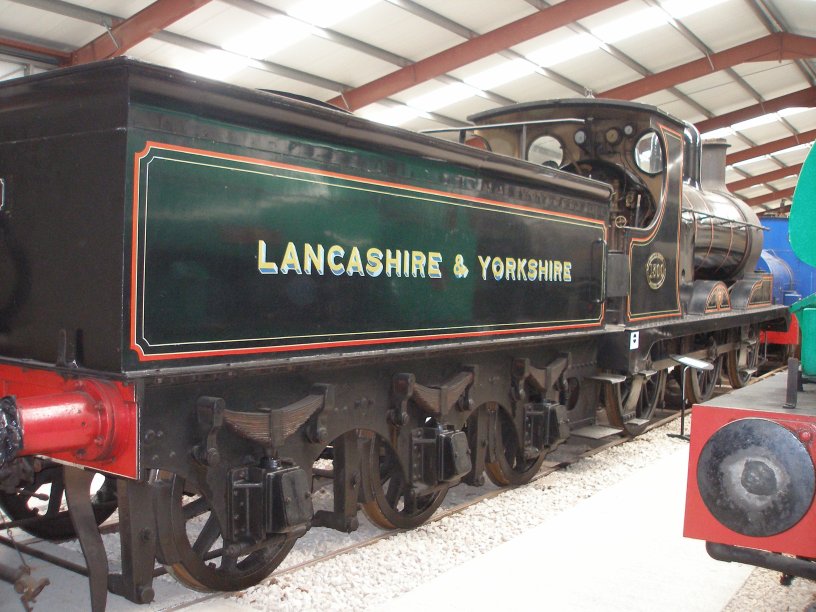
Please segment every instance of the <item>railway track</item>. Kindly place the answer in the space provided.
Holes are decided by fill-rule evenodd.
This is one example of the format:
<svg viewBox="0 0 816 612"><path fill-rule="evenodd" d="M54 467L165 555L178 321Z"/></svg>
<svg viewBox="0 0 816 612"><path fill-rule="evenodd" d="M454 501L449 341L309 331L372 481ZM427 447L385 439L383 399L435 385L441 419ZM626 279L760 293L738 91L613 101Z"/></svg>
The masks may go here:
<svg viewBox="0 0 816 612"><path fill-rule="evenodd" d="M294 574L316 567L333 559L399 536L404 530L383 531L362 519L360 531L349 535L325 529L312 531L331 532L333 542L327 545L323 540L316 545L317 552L301 550L303 559L289 563L285 562L267 581L278 581ZM543 479L567 466L633 440L620 434L594 438L579 436L573 436L553 453L533 480L523 487L533 487ZM433 524L458 514L485 501L502 496L517 487L496 487L489 484L484 487L457 487L451 490L445 503L427 523ZM88 573L84 566L69 560L55 551L56 545L34 538L20 539L13 541L8 537L0 535L0 543L18 549L20 553L54 564L75 574L79 579ZM156 603L146 606L138 606L119 598L109 598L109 609L140 609L183 610L210 602L227 599L235 595L228 593L214 593L202 594L186 590L186 595L164 605L158 596ZM644 433L657 429L680 418L680 411L660 411L657 417L649 424ZM118 523L111 521L102 526L101 531L109 538L116 538ZM311 546L307 535L289 556L295 557L295 551ZM86 586L83 580L79 580L73 593L85 595ZM159 577L167 572L160 566L155 569L154 576ZM779 369L760 376L757 381L777 373ZM718 391L725 394L728 390L726 386ZM51 550L42 550L39 546L45 546ZM360 539L346 543L355 537Z"/></svg>

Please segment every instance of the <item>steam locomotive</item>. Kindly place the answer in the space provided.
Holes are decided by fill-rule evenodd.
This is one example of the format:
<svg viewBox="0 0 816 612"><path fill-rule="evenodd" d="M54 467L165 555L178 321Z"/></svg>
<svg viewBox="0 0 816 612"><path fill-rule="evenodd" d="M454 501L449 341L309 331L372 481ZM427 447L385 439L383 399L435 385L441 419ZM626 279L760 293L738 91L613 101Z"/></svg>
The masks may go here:
<svg viewBox="0 0 816 612"><path fill-rule="evenodd" d="M125 58L13 80L0 85L0 460L0 505L23 527L56 538L77 533L87 560L93 606L103 609L108 589L138 603L151 601L155 559L192 589L241 590L267 577L310 526L355 530L358 507L383 528L410 528L427 520L456 483L516 485L529 481L555 446L599 422L627 436L641 433L661 403L676 356L707 360L713 370L684 369L688 397L696 403L710 396L724 368L733 386L743 386L757 367L759 330L786 327L785 307L772 304L772 276L752 274L763 243L757 216L724 189L724 146L702 146L696 130L651 106L607 100L570 100L523 104L480 114L449 138L407 132L297 99L216 83ZM118 505L123 572L110 576L96 523L112 511ZM39 485L51 483L52 498L66 491L71 521L27 504ZM333 508L314 510L311 497L314 478L332 479ZM99 492L90 491L94 473L108 477Z"/></svg>

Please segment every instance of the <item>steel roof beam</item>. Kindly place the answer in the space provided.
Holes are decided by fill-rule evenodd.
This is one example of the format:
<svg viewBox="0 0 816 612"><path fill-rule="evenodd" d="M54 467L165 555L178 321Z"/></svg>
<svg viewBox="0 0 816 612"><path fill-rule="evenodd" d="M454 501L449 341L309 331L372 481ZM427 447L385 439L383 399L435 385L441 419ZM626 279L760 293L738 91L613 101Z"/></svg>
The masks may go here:
<svg viewBox="0 0 816 612"><path fill-rule="evenodd" d="M715 117L697 123L696 126L701 133L707 132L732 125L770 113L793 107L816 107L816 87L809 88L788 94L747 107L719 115Z"/></svg>
<svg viewBox="0 0 816 612"><path fill-rule="evenodd" d="M277 17L284 17L307 25L313 35L392 64L402 67L411 64L411 60L330 29L318 26L289 15L284 11L267 5L255 0L218 0L221 2L258 16L264 19L273 19Z"/></svg>
<svg viewBox="0 0 816 612"><path fill-rule="evenodd" d="M799 174L803 165L802 163L784 167L776 170L761 174L747 177L727 184L728 190L733 192L757 185L764 184Z"/></svg>
<svg viewBox="0 0 816 612"><path fill-rule="evenodd" d="M666 17L670 26L674 29L690 43L698 49L704 56L708 57L716 52L709 47L685 25L679 20L675 18L655 0L645 0L648 5L655 7L661 10ZM762 101L762 96L743 78L732 68L724 70L742 89L757 101Z"/></svg>
<svg viewBox="0 0 816 612"><path fill-rule="evenodd" d="M125 21L119 17L65 2L61 0L13 0L18 3L27 5L89 23L102 24L119 24ZM332 91L342 91L350 86L268 61L247 59L247 65L252 68ZM203 53L211 51L223 51L220 47L166 31L161 31L154 34L153 38L157 40ZM438 113L423 113L426 117L441 124L453 127L459 127L463 122ZM396 101L384 100L385 105L396 106L400 104Z"/></svg>
<svg viewBox="0 0 816 612"><path fill-rule="evenodd" d="M599 93L599 97L622 99L636 99L650 94L742 63L758 61L767 61L816 57L816 38L807 37L788 33L776 33L707 56L638 80L628 84Z"/></svg>
<svg viewBox="0 0 816 612"><path fill-rule="evenodd" d="M744 199L745 203L752 207L755 207L766 203L785 198L791 198L795 190L795 187L791 187L752 198L748 198Z"/></svg>
<svg viewBox="0 0 816 612"><path fill-rule="evenodd" d="M650 76L654 74L644 66L625 53L615 46L598 39L599 44L599 48L606 53L642 76ZM714 116L712 112L675 87L673 87L668 90L679 99L706 117ZM572 30L579 33L592 35L592 32L584 26L576 22L567 27ZM527 0L528 3L539 6L549 6L542 0Z"/></svg>
<svg viewBox="0 0 816 612"><path fill-rule="evenodd" d="M353 111L416 85L483 58L502 51L510 47L621 3L625 0L565 0L563 2L481 35L361 86L349 90L328 102Z"/></svg>
<svg viewBox="0 0 816 612"><path fill-rule="evenodd" d="M453 33L467 40L478 38L480 34L437 13L411 0L386 0L387 2ZM588 91L586 87L549 68L543 67L530 62L530 64L535 66L535 73L557 83L581 96L587 95ZM510 49L505 49L497 54L509 60L523 59L529 62L526 57ZM550 5L540 0L527 0L539 11L549 7ZM443 80L440 76L436 80Z"/></svg>
<svg viewBox="0 0 816 612"><path fill-rule="evenodd" d="M48 65L52 67L66 64L70 58L70 51L57 49L43 41L31 39L23 39L4 30L0 30L0 52L13 57L27 61L32 61Z"/></svg>
<svg viewBox="0 0 816 612"><path fill-rule="evenodd" d="M810 143L816 140L816 129L791 136L730 154L726 156L726 163L730 165L765 155L769 155L797 145Z"/></svg>
<svg viewBox="0 0 816 612"><path fill-rule="evenodd" d="M219 0L222 2L258 16L268 20L277 17L285 17L306 24L313 35L331 42L376 58L400 67L404 67L413 64L411 60L343 34L327 28L319 27L291 16L283 11L270 7L255 0ZM516 101L486 90L483 97L501 105L514 104ZM462 81L449 75L443 75L438 79L448 84L462 83Z"/></svg>
<svg viewBox="0 0 816 612"><path fill-rule="evenodd" d="M81 64L122 55L136 45L212 1L210 0L157 0L141 11L119 23L108 27L107 31L88 44L73 52L70 61L72 65Z"/></svg>
<svg viewBox="0 0 816 612"><path fill-rule="evenodd" d="M770 33L771 32L790 31L790 27L777 11L775 6L770 6L763 0L747 0L748 5ZM796 66L811 85L816 85L816 71L805 61L800 59L795 61Z"/></svg>

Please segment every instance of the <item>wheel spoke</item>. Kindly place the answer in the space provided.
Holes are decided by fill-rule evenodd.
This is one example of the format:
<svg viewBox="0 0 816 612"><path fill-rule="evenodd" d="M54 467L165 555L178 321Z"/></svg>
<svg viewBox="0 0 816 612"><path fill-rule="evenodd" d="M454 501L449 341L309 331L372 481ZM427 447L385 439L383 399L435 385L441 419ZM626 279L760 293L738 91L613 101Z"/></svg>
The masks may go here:
<svg viewBox="0 0 816 612"><path fill-rule="evenodd" d="M388 481L385 497L391 507L396 507L401 496L402 488L396 477L391 477Z"/></svg>
<svg viewBox="0 0 816 612"><path fill-rule="evenodd" d="M712 397L719 381L725 356L723 353L712 360L713 370L698 370L691 368L687 369L686 398L687 402L692 404L705 402Z"/></svg>
<svg viewBox="0 0 816 612"><path fill-rule="evenodd" d="M729 382L734 389L745 387L753 375L759 362L759 343L758 345L759 332L756 327L752 327L749 331L746 343L728 353L726 368Z"/></svg>
<svg viewBox="0 0 816 612"><path fill-rule="evenodd" d="M197 537L192 547L193 551L201 558L211 549L221 535L221 530L216 517L214 513L211 513L201 531Z"/></svg>
<svg viewBox="0 0 816 612"><path fill-rule="evenodd" d="M623 430L627 435L636 436L643 432L653 416L656 409L662 402L666 387L667 373L664 369L651 375L641 374L628 378L622 383L607 382L604 394L604 404L609 424Z"/></svg>
<svg viewBox="0 0 816 612"><path fill-rule="evenodd" d="M64 494L63 466L50 462L45 462L40 471L34 474L33 482L29 482L12 493L0 492L0 509L13 521L28 521L20 527L25 531L36 537L49 540L63 540L75 537L75 530L67 511L62 510ZM99 496L95 495L91 500L94 515L99 525L116 510L115 486L110 485L109 492ZM49 490L45 512L41 512L33 495L44 488ZM103 488L109 483L114 483L114 479L106 479Z"/></svg>
<svg viewBox="0 0 816 612"><path fill-rule="evenodd" d="M363 504L363 510L372 522L386 529L400 528L405 529L413 528L425 522L442 502L448 489L448 485L441 483L429 492L415 495L410 486L405 479L403 469L395 452L387 440L379 436L374 436L371 443L371 450L363 460L363 468L368 473L365 480L369 489L370 499ZM383 478L382 474L387 474L387 478Z"/></svg>
<svg viewBox="0 0 816 612"><path fill-rule="evenodd" d="M158 540L161 550L161 558L175 560L166 567L178 580L193 589L207 591L228 591L241 590L257 584L272 572L280 563L294 544L295 537L291 535L275 535L263 542L239 562L237 557L225 554L229 543L224 540L222 549L213 548L220 537L223 541L224 530L206 492L202 490L199 497L186 503L189 491L195 491L196 487L187 487L184 477L161 471L157 481L158 510L157 514ZM190 524L209 511L209 515L200 530L190 528ZM220 562L213 561L220 556Z"/></svg>
<svg viewBox="0 0 816 612"><path fill-rule="evenodd" d="M529 458L523 445L520 441L513 422L508 414L501 407L491 414L495 415L496 423L495 447L494 451L495 461L485 463L486 471L491 481L498 486L520 485L530 481L539 470L546 454L544 449L537 449L537 453Z"/></svg>
<svg viewBox="0 0 816 612"><path fill-rule="evenodd" d="M201 496L183 506L184 520L190 520L207 512L211 509L209 503L203 496Z"/></svg>

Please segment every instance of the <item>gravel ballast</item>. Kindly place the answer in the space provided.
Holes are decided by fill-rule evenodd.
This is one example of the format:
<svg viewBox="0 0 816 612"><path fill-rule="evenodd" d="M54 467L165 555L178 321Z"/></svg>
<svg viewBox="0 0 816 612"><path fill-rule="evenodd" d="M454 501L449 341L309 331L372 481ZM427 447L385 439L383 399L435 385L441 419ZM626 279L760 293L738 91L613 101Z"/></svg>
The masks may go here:
<svg viewBox="0 0 816 612"><path fill-rule="evenodd" d="M666 435L679 432L679 419L623 444L601 451L527 485L505 491L454 514L430 522L414 530L392 534L369 545L346 552L342 549L384 534L360 513L360 529L350 535L323 528L312 529L300 540L275 573L263 583L237 594L204 594L172 588L174 594L142 607L112 596L108 600L116 610L179 610L193 606L197 610L249 610L282 611L365 610L378 607L388 611L388 603L448 570L483 555L510 540L569 511L585 500L619 484L637 471L688 448L687 442ZM797 578L790 587L780 586L777 573L757 568L725 608L726 612L804 610L814 602L816 584ZM461 485L450 490L440 512L496 489L490 482L480 489ZM103 536L113 572L120 566L117 534ZM315 507L330 507L330 493L316 492ZM620 568L622 584L638 584L638 588L649 588ZM171 576L158 577L155 582L170 587ZM336 554L315 564L300 565L332 553ZM459 588L478 588L478 577L470 583ZM546 590L546 576L541 577L541 589ZM85 586L79 585L77 596L84 595ZM74 541L63 546L79 549ZM689 585L689 597L694 595L694 585ZM666 525L666 529L681 529L678 525ZM484 588L496 589L500 585L490 584ZM592 583L592 576L586 575L587 584Z"/></svg>
<svg viewBox="0 0 816 612"><path fill-rule="evenodd" d="M363 610L382 605L419 585L436 577L441 571L459 565L488 551L563 512L604 489L613 486L634 472L687 445L685 441L667 437L667 433L679 431L679 420L647 433L632 441L591 456L528 485L504 492L455 514L426 524L412 531L397 534L375 543L290 572L284 570L334 547L341 547L379 532L361 516L361 530L350 536L317 528L297 544L276 575L263 584L231 597L231 604L258 610ZM777 574L763 570L756 570L727 608L729 612L745 610L804 610L813 600L816 587L807 581L795 580L793 587L780 587ZM450 491L443 510L485 490L461 486Z"/></svg>

